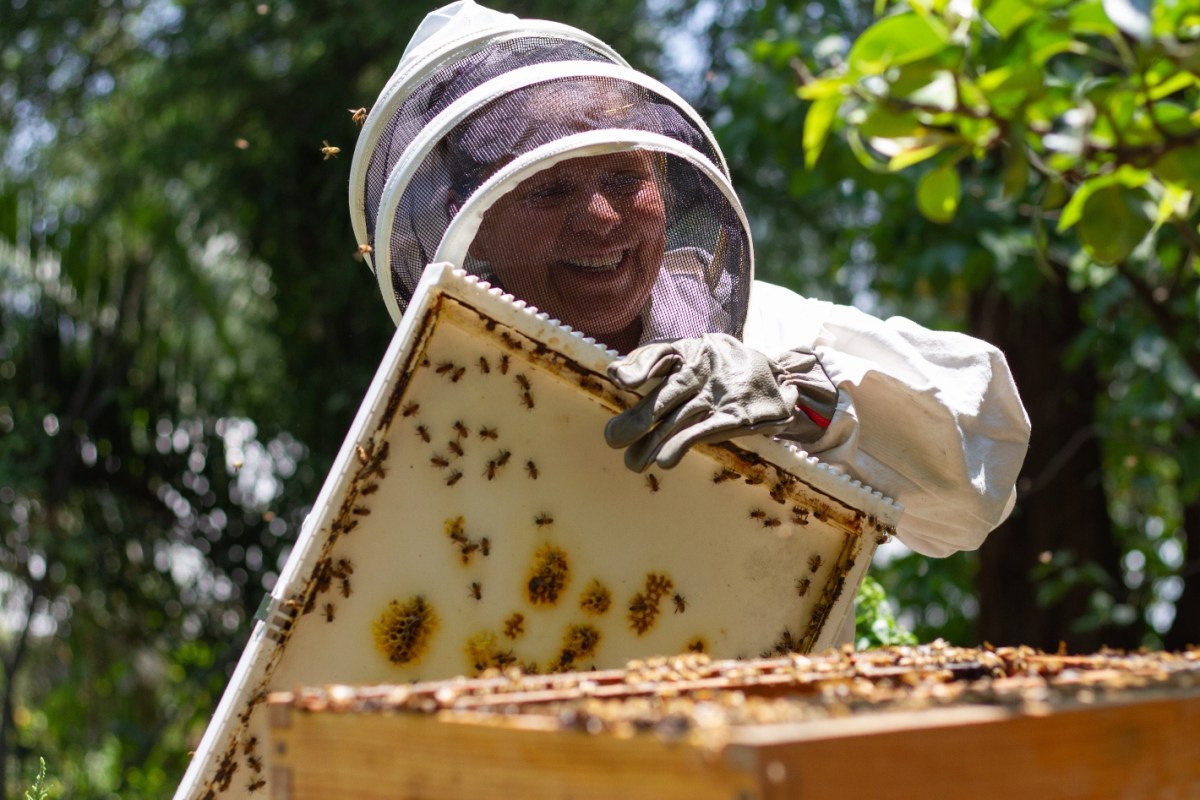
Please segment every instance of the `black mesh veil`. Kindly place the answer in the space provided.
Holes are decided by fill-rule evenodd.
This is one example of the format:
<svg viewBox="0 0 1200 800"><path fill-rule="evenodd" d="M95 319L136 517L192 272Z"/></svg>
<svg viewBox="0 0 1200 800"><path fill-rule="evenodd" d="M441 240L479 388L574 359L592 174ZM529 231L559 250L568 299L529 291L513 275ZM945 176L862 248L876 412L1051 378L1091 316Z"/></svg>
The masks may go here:
<svg viewBox="0 0 1200 800"><path fill-rule="evenodd" d="M661 83L597 54L590 45L563 58L561 45L500 53L478 50L432 71L400 106L412 106L372 133L373 145L364 148L364 179L352 191L352 214L359 213L372 248L380 290L394 319L399 320L427 264L448 260L613 349L625 352L643 343L718 331L740 336L754 267L747 223L728 180L724 160L709 129L690 106Z"/></svg>

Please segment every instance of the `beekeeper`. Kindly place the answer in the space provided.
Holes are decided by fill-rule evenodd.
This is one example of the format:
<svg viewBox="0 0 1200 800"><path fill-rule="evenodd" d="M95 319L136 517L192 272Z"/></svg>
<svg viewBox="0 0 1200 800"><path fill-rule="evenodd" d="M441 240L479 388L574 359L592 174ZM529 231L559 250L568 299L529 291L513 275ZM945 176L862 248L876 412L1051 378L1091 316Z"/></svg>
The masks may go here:
<svg viewBox="0 0 1200 800"><path fill-rule="evenodd" d="M368 117L354 155L350 192L351 217L393 319L398 321L426 265L444 260L462 267L625 355L609 368L614 381L628 388L654 386L640 403L612 419L603 434L634 470L675 465L691 445L759 432L798 442L806 451L904 504L897 537L916 551L936 557L975 547L1012 511L1016 479L1027 448L1030 425L1002 353L988 343L957 333L931 331L901 317L881 320L855 309L805 297L754 279L750 232L716 140L694 110L666 86L630 68L618 54L586 33L557 23L521 19L462 0L428 15Z"/></svg>

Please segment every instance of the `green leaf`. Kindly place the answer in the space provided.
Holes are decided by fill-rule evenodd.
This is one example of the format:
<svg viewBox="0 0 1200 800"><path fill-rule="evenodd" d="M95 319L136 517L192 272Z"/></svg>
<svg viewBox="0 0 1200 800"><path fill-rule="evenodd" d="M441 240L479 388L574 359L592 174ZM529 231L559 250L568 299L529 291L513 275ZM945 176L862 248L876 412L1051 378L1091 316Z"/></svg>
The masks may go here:
<svg viewBox="0 0 1200 800"><path fill-rule="evenodd" d="M896 172L940 154L946 145L940 144L934 144L902 149L895 155L890 158L887 167L890 172Z"/></svg>
<svg viewBox="0 0 1200 800"><path fill-rule="evenodd" d="M1025 0L998 0L986 5L982 10L983 16L996 30L1002 38L1007 39L1019 28L1040 12L1039 5Z"/></svg>
<svg viewBox="0 0 1200 800"><path fill-rule="evenodd" d="M894 66L899 66L926 58L939 52L949 44L949 34L944 25L935 19L923 17L911 12L883 18L871 26L856 40L848 55L848 63L851 71L860 76L877 75Z"/></svg>
<svg viewBox="0 0 1200 800"><path fill-rule="evenodd" d="M961 194L960 180L953 162L933 170L922 177L918 184L917 191L918 207L923 216L936 223L948 223L955 217Z"/></svg>
<svg viewBox="0 0 1200 800"><path fill-rule="evenodd" d="M1029 165L1028 154L1020 131L1015 131L1012 139L1013 145L1009 152L1009 157L1004 170L1002 191L1005 198L1011 199L1020 195L1028 185L1029 171Z"/></svg>
<svg viewBox="0 0 1200 800"><path fill-rule="evenodd" d="M797 89L797 96L802 99L809 100L818 100L837 95L842 95L847 82L844 77L839 77L820 78L805 84Z"/></svg>
<svg viewBox="0 0 1200 800"><path fill-rule="evenodd" d="M1123 166L1114 173L1087 180L1079 187L1064 208L1058 222L1057 231L1062 232L1068 230L1082 218L1086 205L1094 193L1116 185L1131 189L1142 187L1150 177L1147 171L1127 166Z"/></svg>
<svg viewBox="0 0 1200 800"><path fill-rule="evenodd" d="M1113 264L1126 258L1141 242L1152 228L1152 222L1143 210L1149 194L1144 190L1113 183L1091 193L1084 204L1083 211L1078 227L1078 234L1081 244L1093 259L1102 264Z"/></svg>
<svg viewBox="0 0 1200 800"><path fill-rule="evenodd" d="M843 95L835 94L816 101L811 104L805 117L803 131L803 145L806 167L810 169L816 164L836 118L837 111L843 100Z"/></svg>

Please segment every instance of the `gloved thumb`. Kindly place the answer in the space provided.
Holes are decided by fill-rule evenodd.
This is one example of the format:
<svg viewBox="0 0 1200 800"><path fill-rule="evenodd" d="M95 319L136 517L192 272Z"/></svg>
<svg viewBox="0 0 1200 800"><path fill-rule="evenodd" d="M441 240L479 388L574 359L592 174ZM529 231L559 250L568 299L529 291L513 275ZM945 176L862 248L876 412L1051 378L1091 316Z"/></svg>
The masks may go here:
<svg viewBox="0 0 1200 800"><path fill-rule="evenodd" d="M667 374L678 367L682 362L682 357L671 343L661 343L648 345L635 349L623 359L610 363L607 369L608 376L622 388L629 390L637 388L652 378Z"/></svg>

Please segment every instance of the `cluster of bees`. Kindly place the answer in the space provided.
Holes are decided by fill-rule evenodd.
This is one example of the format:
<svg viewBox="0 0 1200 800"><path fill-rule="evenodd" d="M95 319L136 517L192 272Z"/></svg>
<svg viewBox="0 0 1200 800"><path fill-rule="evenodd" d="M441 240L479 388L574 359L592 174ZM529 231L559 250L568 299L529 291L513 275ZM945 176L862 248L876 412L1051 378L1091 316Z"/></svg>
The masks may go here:
<svg viewBox="0 0 1200 800"><path fill-rule="evenodd" d="M641 637L653 627L660 612L661 601L674 589L673 581L666 575L659 573L647 573L643 591L639 592L630 600L627 617L631 628ZM676 606L676 614L686 610L687 602L680 593L675 593L673 599Z"/></svg>

